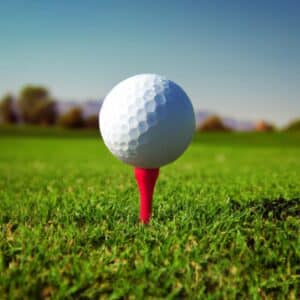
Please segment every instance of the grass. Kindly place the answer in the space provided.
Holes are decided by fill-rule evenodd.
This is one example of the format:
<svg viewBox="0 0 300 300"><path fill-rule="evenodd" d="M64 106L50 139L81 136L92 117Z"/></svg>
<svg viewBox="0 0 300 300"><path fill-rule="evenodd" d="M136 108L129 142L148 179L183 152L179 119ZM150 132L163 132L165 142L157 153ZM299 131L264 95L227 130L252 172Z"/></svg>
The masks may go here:
<svg viewBox="0 0 300 300"><path fill-rule="evenodd" d="M42 138L39 133L34 137L5 134L0 139L0 299L118 299L122 298L139 299L151 298L160 299L300 299L300 154L299 135L276 134L211 134L199 135L186 153L175 163L163 168L157 185L154 203L154 214L150 226L141 226L138 222L138 197L132 169L113 158L98 138L83 138L82 134L67 139L54 137Z"/></svg>

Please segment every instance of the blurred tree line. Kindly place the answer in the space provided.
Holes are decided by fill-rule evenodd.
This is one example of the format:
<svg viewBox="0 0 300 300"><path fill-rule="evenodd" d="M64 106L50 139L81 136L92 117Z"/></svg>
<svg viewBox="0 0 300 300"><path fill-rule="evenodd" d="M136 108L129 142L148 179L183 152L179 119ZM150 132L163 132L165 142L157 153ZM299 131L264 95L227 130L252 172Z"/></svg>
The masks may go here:
<svg viewBox="0 0 300 300"><path fill-rule="evenodd" d="M197 128L198 131L211 132L216 132L214 131L223 132L230 132L231 130L230 128L225 125L220 117L216 115L214 115L206 118L202 124Z"/></svg>
<svg viewBox="0 0 300 300"><path fill-rule="evenodd" d="M59 114L57 107L57 101L54 100L47 89L41 86L36 86L28 85L23 88L17 98L10 94L5 95L0 101L0 123L8 124L23 123L27 124L48 126L57 125L68 128L98 128L98 118L96 114L87 118L83 118L83 113L81 107L76 107L70 108L70 110L63 114Z"/></svg>
<svg viewBox="0 0 300 300"><path fill-rule="evenodd" d="M233 131L232 128L231 128L224 124L223 119L216 115L211 115L213 116L208 116L204 121L204 122L197 127L197 131L202 132L229 132ZM255 124L254 131L263 132L271 132L276 130L276 127L272 124L268 122L264 121L260 121Z"/></svg>
<svg viewBox="0 0 300 300"><path fill-rule="evenodd" d="M84 118L82 108L80 107L73 107L63 114L60 114L58 110L58 102L53 99L46 87L29 85L23 88L17 98L10 94L5 95L0 101L0 123L9 124L21 123L48 126L58 125L67 128L98 128L98 116L94 115ZM216 115L207 117L197 128L197 131L204 132L229 132L233 130L225 125L222 119ZM264 121L260 121L256 123L254 130L257 131L263 132L276 130L276 127L271 123ZM300 119L293 121L284 129L288 131L300 131Z"/></svg>

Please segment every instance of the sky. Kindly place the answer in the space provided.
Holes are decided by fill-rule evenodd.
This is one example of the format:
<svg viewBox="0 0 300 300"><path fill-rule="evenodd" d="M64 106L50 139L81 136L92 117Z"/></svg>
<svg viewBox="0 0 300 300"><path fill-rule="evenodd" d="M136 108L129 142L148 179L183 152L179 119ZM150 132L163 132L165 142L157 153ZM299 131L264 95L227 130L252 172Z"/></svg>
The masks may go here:
<svg viewBox="0 0 300 300"><path fill-rule="evenodd" d="M47 86L55 98L63 100L102 99L116 83L130 76L141 73L158 73L180 84L190 97L196 110L207 110L226 116L246 120L267 120L282 126L292 119L300 116L300 1L279 1L275 0L257 1L216 1L164 0L158 1L134 0L80 1L13 0L0 2L0 96L8 92L16 94L25 84L37 84Z"/></svg>

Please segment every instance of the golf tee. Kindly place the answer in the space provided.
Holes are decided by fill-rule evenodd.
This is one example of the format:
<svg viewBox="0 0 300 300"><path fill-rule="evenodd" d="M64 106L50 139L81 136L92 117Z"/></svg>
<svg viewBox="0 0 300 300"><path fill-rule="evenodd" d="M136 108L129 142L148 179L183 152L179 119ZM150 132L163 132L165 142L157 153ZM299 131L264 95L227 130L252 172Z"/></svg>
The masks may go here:
<svg viewBox="0 0 300 300"><path fill-rule="evenodd" d="M140 168L136 167L134 170L135 176L137 183L139 191L140 197L140 222L146 224L148 224L150 220L151 216L152 208L152 202L154 189L159 173L159 169L150 169Z"/></svg>

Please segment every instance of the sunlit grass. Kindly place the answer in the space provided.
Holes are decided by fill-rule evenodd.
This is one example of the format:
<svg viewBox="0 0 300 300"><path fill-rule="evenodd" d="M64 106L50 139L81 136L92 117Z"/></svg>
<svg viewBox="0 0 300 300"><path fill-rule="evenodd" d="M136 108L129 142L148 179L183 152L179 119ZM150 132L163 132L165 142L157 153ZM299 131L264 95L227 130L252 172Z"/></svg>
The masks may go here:
<svg viewBox="0 0 300 300"><path fill-rule="evenodd" d="M185 154L175 163L162 169L156 190L151 224L145 228L138 223L138 196L132 168L119 162L108 153L100 139L69 138L15 137L0 137L0 296L4 298L27 299L52 297L56 299L111 297L115 299L129 296L140 299L147 297L160 298L211 298L215 299L270 298L294 299L299 298L300 248L300 156L298 136L284 137L286 143L282 144L282 134L266 135L267 142L263 143L262 135L251 135L251 143L247 146L247 135L222 134L197 136L194 143Z"/></svg>

